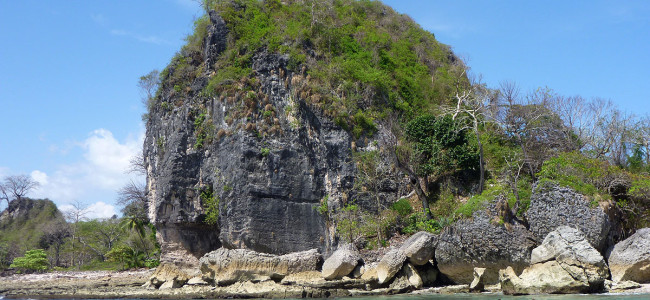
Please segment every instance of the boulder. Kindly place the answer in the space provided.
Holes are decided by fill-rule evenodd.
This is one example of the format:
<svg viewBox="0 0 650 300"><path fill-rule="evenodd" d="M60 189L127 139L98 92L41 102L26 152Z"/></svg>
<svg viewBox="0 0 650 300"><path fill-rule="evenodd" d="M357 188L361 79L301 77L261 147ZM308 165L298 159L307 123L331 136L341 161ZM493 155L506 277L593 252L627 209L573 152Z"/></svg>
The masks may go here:
<svg viewBox="0 0 650 300"><path fill-rule="evenodd" d="M599 206L592 207L589 199L569 188L561 187L551 183L545 183L535 187L526 216L530 226L529 229L534 235L536 240L541 241L552 231L561 226L568 226L577 228L584 233L587 239L592 246L602 253L607 249L609 242L609 237L610 231L615 225L610 220L605 211Z"/></svg>
<svg viewBox="0 0 650 300"><path fill-rule="evenodd" d="M289 274L307 271L313 271L318 270L321 260L321 256L316 249L305 251L292 253L280 256L243 249L234 249L232 250L221 248L204 255L200 260L200 268L204 279L211 281L218 285L227 285L239 281L261 281L270 279L279 280Z"/></svg>
<svg viewBox="0 0 650 300"><path fill-rule="evenodd" d="M484 268L474 268L474 279L470 284L469 288L471 292L483 292L485 288L484 279L483 275L484 275L486 269Z"/></svg>
<svg viewBox="0 0 650 300"><path fill-rule="evenodd" d="M430 287L434 285L438 277L438 270L430 261L426 264L421 266L415 266L415 267L423 282L423 285L426 286Z"/></svg>
<svg viewBox="0 0 650 300"><path fill-rule="evenodd" d="M376 272L379 284L383 284L389 281L399 272L402 267L406 257L402 251L398 248L393 248L386 253L382 258L378 264L376 268Z"/></svg>
<svg viewBox="0 0 650 300"><path fill-rule="evenodd" d="M642 286L638 283L633 281L622 281L618 282L618 283L610 280L606 280L605 283L605 290L610 293L614 293L623 292L627 290L640 288Z"/></svg>
<svg viewBox="0 0 650 300"><path fill-rule="evenodd" d="M438 238L438 242L435 251L435 259L440 273L445 275L454 282L460 284L469 284L474 280L474 267L486 268L484 276L484 284L496 284L498 280L498 270L511 266L519 273L528 266L531 251L536 245L532 234L523 226L518 223L508 223L500 224L493 219L500 217L495 202L487 204L485 208L474 213L471 219L463 219L446 228Z"/></svg>
<svg viewBox="0 0 650 300"><path fill-rule="evenodd" d="M411 264L416 265L423 265L427 263L434 255L435 251L435 242L436 240L434 235L430 233L421 231L415 234L408 239L407 239L400 248Z"/></svg>
<svg viewBox="0 0 650 300"><path fill-rule="evenodd" d="M361 279L366 281L369 282L374 282L378 281L377 268L378 263L374 261L374 263L367 264L363 266L362 271Z"/></svg>
<svg viewBox="0 0 650 300"><path fill-rule="evenodd" d="M191 276L176 266L172 264L168 263L163 263L158 266L152 275L149 279L143 286L149 288L157 288L162 289L177 288L181 287L189 280Z"/></svg>
<svg viewBox="0 0 650 300"><path fill-rule="evenodd" d="M505 294L571 293L582 293L599 291L603 289L604 281L608 277L609 271L603 258L597 250L591 246L582 232L578 229L566 226L561 226L547 236L541 245L533 250L531 256L531 266L525 269L519 277L511 267L501 271L499 275L502 289Z"/></svg>
<svg viewBox="0 0 650 300"><path fill-rule="evenodd" d="M611 273L611 277L614 282L629 280L644 283L650 283L650 228L644 228L639 230L634 234L625 240L618 243L614 246L609 256L609 266Z"/></svg>
<svg viewBox="0 0 650 300"><path fill-rule="evenodd" d="M355 268L361 258L359 252L353 244L349 243L340 247L328 258L324 261L322 268L322 275L326 280L339 279L350 274Z"/></svg>
<svg viewBox="0 0 650 300"><path fill-rule="evenodd" d="M406 263L403 268L404 275L405 275L412 287L416 288L417 289L421 288L423 285L423 280L415 267L410 263Z"/></svg>

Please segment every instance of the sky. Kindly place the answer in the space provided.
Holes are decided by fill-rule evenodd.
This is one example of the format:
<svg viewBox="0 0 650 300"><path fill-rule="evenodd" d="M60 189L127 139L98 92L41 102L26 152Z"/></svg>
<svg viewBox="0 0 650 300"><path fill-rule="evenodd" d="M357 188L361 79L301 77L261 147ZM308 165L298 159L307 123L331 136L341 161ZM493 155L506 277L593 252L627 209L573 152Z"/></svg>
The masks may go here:
<svg viewBox="0 0 650 300"><path fill-rule="evenodd" d="M0 178L7 175L28 174L41 186L28 195L32 197L52 199L63 211L76 201L89 208L91 218L109 217L120 212L116 203L118 189L130 181L144 181L143 177L127 173L130 158L141 151L145 129L140 117L145 111L137 84L139 77L154 69L162 70L183 44L201 10L196 1L188 0L128 1L124 0L62 1L0 0ZM650 112L650 1L532 1L504 0L482 1L385 0L398 12L407 14L466 61L474 74L481 75L489 87L497 87L500 81L515 81L525 91L547 86L562 95L610 99L622 110L641 116Z"/></svg>

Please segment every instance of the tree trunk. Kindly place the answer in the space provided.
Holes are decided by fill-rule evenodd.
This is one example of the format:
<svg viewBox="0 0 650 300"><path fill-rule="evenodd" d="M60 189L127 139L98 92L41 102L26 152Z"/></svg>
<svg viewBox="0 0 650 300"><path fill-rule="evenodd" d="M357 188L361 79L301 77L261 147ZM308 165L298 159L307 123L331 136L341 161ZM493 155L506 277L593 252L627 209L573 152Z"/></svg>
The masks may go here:
<svg viewBox="0 0 650 300"><path fill-rule="evenodd" d="M483 147L482 143L480 139L480 135L478 127L478 123L476 119L474 119L474 129L477 140L477 141L479 148L479 157L480 177L478 194L482 193L484 186L484 154Z"/></svg>

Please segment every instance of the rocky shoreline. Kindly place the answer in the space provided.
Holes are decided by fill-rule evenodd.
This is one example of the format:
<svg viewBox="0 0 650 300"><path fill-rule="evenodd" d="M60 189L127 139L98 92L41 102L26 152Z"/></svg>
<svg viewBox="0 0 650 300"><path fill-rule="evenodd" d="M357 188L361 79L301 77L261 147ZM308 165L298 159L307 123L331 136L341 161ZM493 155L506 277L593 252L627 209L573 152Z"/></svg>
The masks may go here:
<svg viewBox="0 0 650 300"><path fill-rule="evenodd" d="M509 266L495 270L482 267L474 267L470 284L456 284L438 268L434 251L438 237L426 232L420 232L410 237L399 246L392 247L377 261L366 261L353 244L343 244L324 261L320 253L315 249L283 255L275 255L243 249L217 249L200 258L200 268L183 268L166 262L155 269L120 272L99 271L93 272L60 272L7 276L0 279L0 296L8 298L152 298L313 298L369 296L413 293L418 294L489 293L511 295L534 294L617 293L650 293L650 285L647 272L648 237L650 229L641 230L612 249L608 261L590 244L587 237L577 228L561 226L548 234L541 245L532 250L529 265L519 272ZM490 273L498 272L498 278L492 278Z"/></svg>
<svg viewBox="0 0 650 300"><path fill-rule="evenodd" d="M142 287L155 270L122 271L121 272L101 271L75 272L56 272L41 274L15 275L0 278L0 296L7 298L43 298L47 299L66 298L74 298L78 299L87 298L97 299L128 298L172 299L185 298L284 298L325 297L346 297L380 295L397 294L398 290L382 289L368 291L352 288L348 289L340 288L326 288L315 282L310 286L291 285L281 282L277 283L272 280L257 282L241 282L225 287L201 286L186 286L176 289L150 289ZM469 293L469 285L454 285L441 287L433 287L408 292L416 295ZM650 284L642 284L639 288L624 290L625 294L650 294ZM486 293L500 294L501 292L498 285L486 286ZM349 284L353 286L354 280L347 280ZM342 284L346 281L340 281L336 284Z"/></svg>

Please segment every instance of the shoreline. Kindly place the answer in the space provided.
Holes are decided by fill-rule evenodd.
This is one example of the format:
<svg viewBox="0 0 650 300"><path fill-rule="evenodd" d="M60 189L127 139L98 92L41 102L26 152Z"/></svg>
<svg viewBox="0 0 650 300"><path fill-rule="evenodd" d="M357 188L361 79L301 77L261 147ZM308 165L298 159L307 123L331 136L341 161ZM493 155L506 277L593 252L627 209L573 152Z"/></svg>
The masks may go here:
<svg viewBox="0 0 650 300"><path fill-rule="evenodd" d="M130 298L166 299L227 298L308 298L373 296L398 294L407 295L450 294L465 294L467 290L466 286L456 286L436 287L402 292L398 290L382 289L371 290L336 288L329 288L317 285L294 285L270 280L257 282L245 281L223 287L217 286L189 286L173 289L149 289L142 286L155 271L142 269L131 271L81 271L15 275L0 278L0 298L10 299L15 298L48 299L92 299ZM650 284L641 284L641 288L612 293L601 293L592 295L650 295ZM497 295L502 295L498 289L492 289L490 294Z"/></svg>

